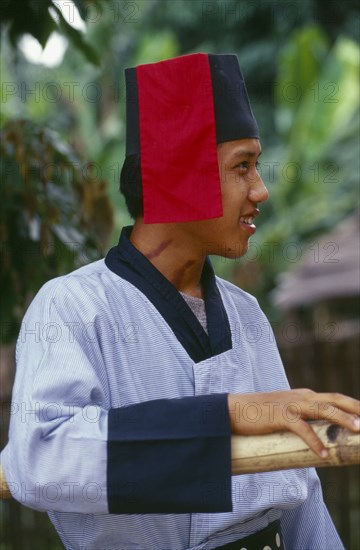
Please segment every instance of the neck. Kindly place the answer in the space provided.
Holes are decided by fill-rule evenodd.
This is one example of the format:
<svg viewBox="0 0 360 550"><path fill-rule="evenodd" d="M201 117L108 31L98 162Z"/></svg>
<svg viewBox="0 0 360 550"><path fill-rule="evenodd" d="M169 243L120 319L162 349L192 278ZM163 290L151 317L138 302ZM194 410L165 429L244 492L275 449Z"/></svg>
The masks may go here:
<svg viewBox="0 0 360 550"><path fill-rule="evenodd" d="M184 232L180 224L144 224L142 218L138 218L135 223L130 238L132 244L180 291L195 297L203 298L203 294L200 280L203 268L205 257L195 244L193 239Z"/></svg>

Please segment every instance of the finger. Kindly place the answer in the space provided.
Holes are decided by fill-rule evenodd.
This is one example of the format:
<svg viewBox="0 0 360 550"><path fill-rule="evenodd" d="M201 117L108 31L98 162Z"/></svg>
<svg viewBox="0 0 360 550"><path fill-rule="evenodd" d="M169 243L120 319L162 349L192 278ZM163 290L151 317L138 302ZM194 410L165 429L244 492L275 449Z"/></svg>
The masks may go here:
<svg viewBox="0 0 360 550"><path fill-rule="evenodd" d="M350 430L355 432L360 430L360 418L356 415L347 413L336 406L332 403L324 403L318 402L311 404L308 408L305 403L302 408L302 417L313 420L324 420L336 423Z"/></svg>
<svg viewBox="0 0 360 550"><path fill-rule="evenodd" d="M334 405L330 403L332 411L330 417L328 411L328 407L320 408L319 415L321 419L330 421L340 425L341 426L355 432L360 430L360 419L358 416L345 412L342 410L333 406Z"/></svg>
<svg viewBox="0 0 360 550"><path fill-rule="evenodd" d="M330 403L346 412L360 416L360 401L351 397L338 393L317 393L316 396L316 402L326 403ZM315 401L314 395L308 394L306 397L310 400Z"/></svg>
<svg viewBox="0 0 360 550"><path fill-rule="evenodd" d="M312 428L310 424L305 421L299 419L298 421L289 425L288 429L292 431L302 438L311 450L321 458L325 458L328 456L328 452L325 447L321 440Z"/></svg>

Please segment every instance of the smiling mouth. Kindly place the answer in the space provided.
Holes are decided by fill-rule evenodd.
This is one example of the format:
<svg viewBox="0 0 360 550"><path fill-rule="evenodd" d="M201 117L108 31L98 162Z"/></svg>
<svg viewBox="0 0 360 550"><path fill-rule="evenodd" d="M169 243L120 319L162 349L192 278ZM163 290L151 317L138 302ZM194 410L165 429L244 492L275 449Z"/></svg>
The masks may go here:
<svg viewBox="0 0 360 550"><path fill-rule="evenodd" d="M240 222L249 225L253 225L254 217L252 216L248 216L246 217L240 217Z"/></svg>

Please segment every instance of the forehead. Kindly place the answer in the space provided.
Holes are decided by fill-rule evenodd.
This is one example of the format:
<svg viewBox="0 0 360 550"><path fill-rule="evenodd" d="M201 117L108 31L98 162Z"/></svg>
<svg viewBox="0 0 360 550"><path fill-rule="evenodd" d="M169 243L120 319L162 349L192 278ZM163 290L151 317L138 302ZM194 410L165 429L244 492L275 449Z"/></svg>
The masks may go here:
<svg viewBox="0 0 360 550"><path fill-rule="evenodd" d="M218 158L224 161L230 162L235 161L238 159L243 159L256 160L261 153L261 149L260 140L253 138L247 138L249 139L244 139L225 142L219 144L217 148L218 152Z"/></svg>

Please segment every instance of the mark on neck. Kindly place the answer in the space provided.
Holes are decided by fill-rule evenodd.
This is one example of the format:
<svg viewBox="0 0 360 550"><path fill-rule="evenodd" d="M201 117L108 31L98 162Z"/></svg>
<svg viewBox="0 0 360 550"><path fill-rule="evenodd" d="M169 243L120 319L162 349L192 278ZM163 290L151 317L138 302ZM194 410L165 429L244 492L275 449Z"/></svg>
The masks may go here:
<svg viewBox="0 0 360 550"><path fill-rule="evenodd" d="M172 239L169 239L162 242L155 248L146 254L145 253L145 257L149 260L150 260L160 255L169 245L172 241Z"/></svg>

